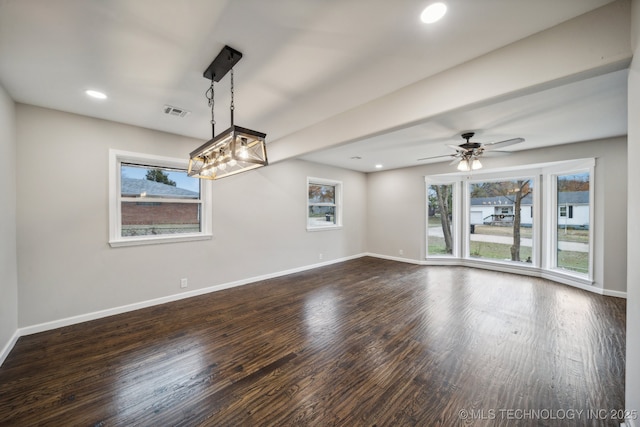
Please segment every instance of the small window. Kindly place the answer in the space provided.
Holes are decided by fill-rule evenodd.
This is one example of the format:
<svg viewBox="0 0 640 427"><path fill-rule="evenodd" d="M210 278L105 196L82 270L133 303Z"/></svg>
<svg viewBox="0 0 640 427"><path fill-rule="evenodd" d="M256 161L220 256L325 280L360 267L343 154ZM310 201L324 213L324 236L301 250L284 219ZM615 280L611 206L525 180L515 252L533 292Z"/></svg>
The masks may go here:
<svg viewBox="0 0 640 427"><path fill-rule="evenodd" d="M206 189L207 183L187 176L186 170L187 164L185 160L122 152L112 150L110 154L110 246L119 246L161 243L210 238L210 208Z"/></svg>
<svg viewBox="0 0 640 427"><path fill-rule="evenodd" d="M341 204L342 196L342 182L316 178L307 178L307 185L308 202L307 211L307 230L320 230L338 228L342 226L342 208Z"/></svg>

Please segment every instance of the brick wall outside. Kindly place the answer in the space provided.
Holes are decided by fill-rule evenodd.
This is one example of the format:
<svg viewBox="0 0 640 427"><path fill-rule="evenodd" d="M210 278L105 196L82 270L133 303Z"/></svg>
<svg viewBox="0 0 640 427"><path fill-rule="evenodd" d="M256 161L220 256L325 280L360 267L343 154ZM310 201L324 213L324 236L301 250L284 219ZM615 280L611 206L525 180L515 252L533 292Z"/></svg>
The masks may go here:
<svg viewBox="0 0 640 427"><path fill-rule="evenodd" d="M131 225L166 224L199 224L199 204L169 203L139 202L124 202L121 208L122 226Z"/></svg>

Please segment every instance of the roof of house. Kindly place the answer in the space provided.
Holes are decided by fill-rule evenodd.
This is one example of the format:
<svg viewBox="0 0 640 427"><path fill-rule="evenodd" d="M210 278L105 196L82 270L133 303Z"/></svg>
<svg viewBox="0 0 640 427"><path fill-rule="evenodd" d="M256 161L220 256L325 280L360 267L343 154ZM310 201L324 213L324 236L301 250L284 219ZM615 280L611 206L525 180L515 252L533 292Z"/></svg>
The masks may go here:
<svg viewBox="0 0 640 427"><path fill-rule="evenodd" d="M589 191L576 191L572 192L558 192L558 204L589 204Z"/></svg>
<svg viewBox="0 0 640 427"><path fill-rule="evenodd" d="M574 205L581 204L589 204L589 191L577 191L573 192L558 192L558 204L570 204ZM493 197L487 197L471 198L471 206L478 206L485 205L488 206L510 206L514 204L512 197L498 196ZM532 195L528 194L521 202L522 205L532 205Z"/></svg>
<svg viewBox="0 0 640 427"><path fill-rule="evenodd" d="M196 192L170 185L145 179L140 179L121 177L121 195L128 197L166 197L175 198L198 199L200 195Z"/></svg>
<svg viewBox="0 0 640 427"><path fill-rule="evenodd" d="M476 206L480 205L503 206L509 206L514 204L514 197L498 196L493 197L485 197L471 198L471 205ZM530 193L529 195L525 196L521 203L523 205L532 205L532 197Z"/></svg>

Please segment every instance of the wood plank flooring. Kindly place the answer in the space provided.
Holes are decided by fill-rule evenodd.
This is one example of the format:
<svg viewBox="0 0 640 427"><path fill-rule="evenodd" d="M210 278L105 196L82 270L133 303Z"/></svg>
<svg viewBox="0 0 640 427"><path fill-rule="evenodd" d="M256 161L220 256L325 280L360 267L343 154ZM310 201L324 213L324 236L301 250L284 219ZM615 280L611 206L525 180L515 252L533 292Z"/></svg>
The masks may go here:
<svg viewBox="0 0 640 427"><path fill-rule="evenodd" d="M615 411L624 409L625 300L601 296L540 279L459 267L424 267L367 257L245 286L20 338L0 370L0 425L23 426L170 426L398 426L513 425L552 426L619 425Z"/></svg>

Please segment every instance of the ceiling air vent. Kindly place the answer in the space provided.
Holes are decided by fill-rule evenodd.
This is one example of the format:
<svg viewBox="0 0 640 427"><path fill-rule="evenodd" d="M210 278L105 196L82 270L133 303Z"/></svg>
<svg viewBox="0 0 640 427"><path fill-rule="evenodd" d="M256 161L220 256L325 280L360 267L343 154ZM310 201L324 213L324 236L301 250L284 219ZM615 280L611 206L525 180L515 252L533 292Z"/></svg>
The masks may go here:
<svg viewBox="0 0 640 427"><path fill-rule="evenodd" d="M164 105L163 110L165 114L173 116L181 117L185 117L190 114L190 111L185 110L185 109L168 105Z"/></svg>

